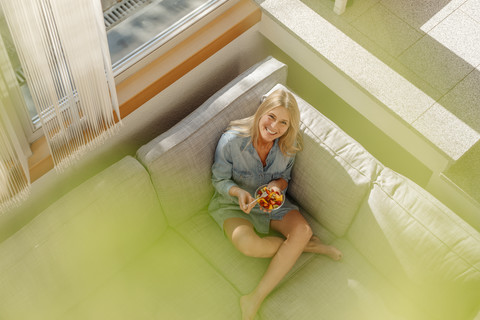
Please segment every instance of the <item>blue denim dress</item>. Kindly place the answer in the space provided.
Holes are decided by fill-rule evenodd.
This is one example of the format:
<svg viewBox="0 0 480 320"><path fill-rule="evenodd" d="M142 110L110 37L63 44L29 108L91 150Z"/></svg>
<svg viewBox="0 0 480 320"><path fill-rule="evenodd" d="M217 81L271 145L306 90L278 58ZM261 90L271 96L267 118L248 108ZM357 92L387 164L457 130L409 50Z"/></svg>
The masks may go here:
<svg viewBox="0 0 480 320"><path fill-rule="evenodd" d="M215 193L209 205L209 213L223 230L223 224L226 219L234 217L244 218L253 224L257 232L268 234L271 220L281 220L285 214L292 210L298 210L298 207L294 205L287 199L281 208L273 211L269 214L262 211L257 204L248 215L239 208L238 198L228 195L229 189L233 186L237 186L249 192L253 197L255 191L259 186L264 185L275 179L284 178L288 183L295 156L290 157L283 155L278 145L278 140L275 140L274 144L267 157L265 168L263 165L257 152L254 148L250 137L243 137L231 130L224 133L219 140L216 150L214 163L212 167L212 182L215 189Z"/></svg>

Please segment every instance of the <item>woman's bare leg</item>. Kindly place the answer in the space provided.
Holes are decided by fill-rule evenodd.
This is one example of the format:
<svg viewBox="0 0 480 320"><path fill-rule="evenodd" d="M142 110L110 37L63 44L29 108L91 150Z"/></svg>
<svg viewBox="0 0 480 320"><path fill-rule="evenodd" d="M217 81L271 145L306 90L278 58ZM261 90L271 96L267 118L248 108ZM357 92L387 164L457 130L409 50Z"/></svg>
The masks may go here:
<svg viewBox="0 0 480 320"><path fill-rule="evenodd" d="M263 237L259 237L255 231L253 226L248 220L240 218L230 218L225 221L224 228L226 234L230 240L239 251L248 256L255 257L273 257L283 243L285 239L273 236ZM305 247L303 251L308 252L326 255L335 260L340 260L342 257L342 253L336 248L332 246L324 244L321 241L317 236L313 235ZM288 231L284 230L284 234L288 234Z"/></svg>
<svg viewBox="0 0 480 320"><path fill-rule="evenodd" d="M248 256L256 257L273 258L265 274L256 289L251 293L242 297L240 301L244 320L253 319L263 301L293 266L302 252L310 252L324 254L335 260L341 259L341 252L333 246L324 245L318 237L312 235L312 231L308 223L298 211L291 211L281 220L271 220L271 228L282 233L286 239L278 237L259 237L254 230L253 226L248 220L240 218L231 218L224 221L224 229L227 236L238 250Z"/></svg>
<svg viewBox="0 0 480 320"><path fill-rule="evenodd" d="M247 256L265 258L273 257L285 240L283 238L270 236L268 237L260 237L254 230L252 223L245 219L239 218L230 218L224 221L224 229L227 236L238 250Z"/></svg>
<svg viewBox="0 0 480 320"><path fill-rule="evenodd" d="M291 211L281 220L271 220L271 227L276 230L281 232L286 238L278 249L276 253L273 257L267 270L257 287L249 294L242 297L240 301L243 316L243 320L253 320L261 304L267 296L284 277L293 266L309 242L312 237L312 230L301 214L297 211Z"/></svg>

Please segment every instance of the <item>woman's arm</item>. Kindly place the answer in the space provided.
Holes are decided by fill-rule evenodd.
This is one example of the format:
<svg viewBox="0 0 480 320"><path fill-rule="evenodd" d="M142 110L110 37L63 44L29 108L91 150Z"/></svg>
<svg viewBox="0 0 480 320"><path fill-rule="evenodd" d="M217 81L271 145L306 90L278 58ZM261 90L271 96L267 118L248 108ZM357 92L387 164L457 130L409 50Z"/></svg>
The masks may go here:
<svg viewBox="0 0 480 320"><path fill-rule="evenodd" d="M212 184L219 193L226 197L231 197L233 201L238 201L240 207L245 213L249 213L256 203L251 203L254 199L248 192L242 189L233 181L232 176L233 161L230 148L231 144L229 143L231 136L224 134L219 141L216 150L214 163L212 167Z"/></svg>
<svg viewBox="0 0 480 320"><path fill-rule="evenodd" d="M281 177L271 181L268 185L268 187L275 189L273 190L278 189L275 191L284 191L287 189L288 185L288 181L290 180L291 174L292 169L295 161L295 156L291 156L290 158L289 156L288 162L284 171L281 175Z"/></svg>
<svg viewBox="0 0 480 320"><path fill-rule="evenodd" d="M225 197L229 197L229 189L237 185L232 179L232 174L233 162L231 154L229 142L230 138L228 134L223 134L220 139L217 145L215 153L214 162L212 168L212 183L214 187L217 191Z"/></svg>

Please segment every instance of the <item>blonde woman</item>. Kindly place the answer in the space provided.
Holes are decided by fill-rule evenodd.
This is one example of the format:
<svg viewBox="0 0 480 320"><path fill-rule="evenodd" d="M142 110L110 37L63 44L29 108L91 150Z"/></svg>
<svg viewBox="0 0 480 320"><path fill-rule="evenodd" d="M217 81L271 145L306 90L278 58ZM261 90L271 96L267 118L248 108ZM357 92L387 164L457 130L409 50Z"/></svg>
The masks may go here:
<svg viewBox="0 0 480 320"><path fill-rule="evenodd" d="M286 190L296 153L301 150L301 137L299 133L300 117L296 100L290 92L281 89L275 91L265 98L254 115L244 119L232 121L218 143L212 168L212 181L216 191L209 207L209 212L236 248L245 255L255 257L272 257L269 267L257 287L249 294L241 297L240 304L244 320L253 319L263 301L293 266L302 252L312 252L327 255L335 260L341 259L342 253L334 247L323 244L313 235L310 226L295 206L287 199L279 209L273 211L260 209L252 195L258 186L267 184L269 188L281 192ZM270 228L281 233L285 237L263 236L258 234L268 234Z"/></svg>

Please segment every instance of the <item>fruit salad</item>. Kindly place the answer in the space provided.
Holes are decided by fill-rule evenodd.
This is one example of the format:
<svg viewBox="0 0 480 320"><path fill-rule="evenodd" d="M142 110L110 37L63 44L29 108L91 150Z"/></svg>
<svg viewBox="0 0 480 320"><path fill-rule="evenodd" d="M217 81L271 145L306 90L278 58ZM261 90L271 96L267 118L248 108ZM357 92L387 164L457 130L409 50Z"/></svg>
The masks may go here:
<svg viewBox="0 0 480 320"><path fill-rule="evenodd" d="M274 210L279 208L283 203L284 198L282 194L267 187L268 186L264 186L256 190L256 199L260 206L266 210ZM264 192L268 195L265 195L267 196L261 197Z"/></svg>

